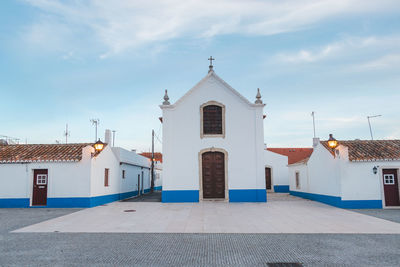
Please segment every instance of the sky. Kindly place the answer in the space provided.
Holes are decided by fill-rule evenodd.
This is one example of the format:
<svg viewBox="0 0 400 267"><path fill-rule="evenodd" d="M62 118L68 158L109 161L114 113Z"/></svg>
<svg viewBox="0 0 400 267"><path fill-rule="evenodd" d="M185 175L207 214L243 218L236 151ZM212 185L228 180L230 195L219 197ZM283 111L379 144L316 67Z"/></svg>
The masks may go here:
<svg viewBox="0 0 400 267"><path fill-rule="evenodd" d="M256 89L260 88L265 107L264 134L266 144L270 147L308 147L312 145L313 127L311 112L315 111L316 135L325 140L331 132L338 140L371 139L367 116L382 115L371 120L374 139L400 139L400 0L302 0L286 1L186 0L144 1L112 0L63 1L55 0L5 0L0 3L0 134L17 138L23 143L46 143L65 142L64 131L67 122L70 130L68 142L92 142L95 138L95 130L89 119L100 118L99 135L103 140L105 129L116 130L115 146L149 152L151 145L151 130L156 132L156 150L161 150L162 131L159 119L161 113L160 106L166 88L172 104L207 74L209 56L213 55L215 72L250 101L255 101Z"/></svg>

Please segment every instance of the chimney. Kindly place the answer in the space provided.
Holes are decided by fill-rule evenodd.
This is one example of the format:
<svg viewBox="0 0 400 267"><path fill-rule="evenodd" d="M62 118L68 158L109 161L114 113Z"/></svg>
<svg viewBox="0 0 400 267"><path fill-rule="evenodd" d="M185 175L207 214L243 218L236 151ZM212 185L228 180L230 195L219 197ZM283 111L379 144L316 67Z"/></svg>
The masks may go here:
<svg viewBox="0 0 400 267"><path fill-rule="evenodd" d="M313 146L315 149L316 145L317 147L318 145L320 141L321 140L317 137L314 137L313 140Z"/></svg>
<svg viewBox="0 0 400 267"><path fill-rule="evenodd" d="M112 139L111 135L112 137L111 131L110 129L106 129L105 131L105 135L104 142L105 143L111 146L112 144Z"/></svg>

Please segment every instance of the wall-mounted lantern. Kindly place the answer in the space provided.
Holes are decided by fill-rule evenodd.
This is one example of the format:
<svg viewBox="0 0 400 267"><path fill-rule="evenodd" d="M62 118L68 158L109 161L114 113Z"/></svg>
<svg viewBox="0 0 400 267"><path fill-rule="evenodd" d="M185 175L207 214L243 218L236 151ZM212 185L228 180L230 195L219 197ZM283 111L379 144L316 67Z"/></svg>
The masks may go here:
<svg viewBox="0 0 400 267"><path fill-rule="evenodd" d="M338 146L338 142L335 138L334 139L332 134L329 134L328 145L331 149L334 149Z"/></svg>
<svg viewBox="0 0 400 267"><path fill-rule="evenodd" d="M104 143L100 141L100 138L94 145L94 147L96 151L96 152L100 152L102 151L104 147Z"/></svg>
<svg viewBox="0 0 400 267"><path fill-rule="evenodd" d="M377 174L378 170L377 166L374 166L373 169L373 173L376 174Z"/></svg>

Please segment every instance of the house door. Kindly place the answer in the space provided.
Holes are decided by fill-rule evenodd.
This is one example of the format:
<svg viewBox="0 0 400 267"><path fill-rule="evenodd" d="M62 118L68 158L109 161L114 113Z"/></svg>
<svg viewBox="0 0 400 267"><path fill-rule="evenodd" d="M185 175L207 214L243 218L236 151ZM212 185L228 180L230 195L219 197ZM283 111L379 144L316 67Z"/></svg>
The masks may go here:
<svg viewBox="0 0 400 267"><path fill-rule="evenodd" d="M400 206L399 191L399 186L397 174L397 169L383 169L383 181L385 200L385 205L388 206Z"/></svg>
<svg viewBox="0 0 400 267"><path fill-rule="evenodd" d="M202 172L203 194L203 199L212 198L225 198L225 160L224 153L220 152L206 152L202 154Z"/></svg>
<svg viewBox="0 0 400 267"><path fill-rule="evenodd" d="M33 184L32 207L33 206L46 206L47 204L47 194L48 174L48 170L46 169L36 169L35 171L34 169Z"/></svg>
<svg viewBox="0 0 400 267"><path fill-rule="evenodd" d="M267 190L271 190L272 189L271 174L271 168L267 168L266 166L265 171L266 187Z"/></svg>

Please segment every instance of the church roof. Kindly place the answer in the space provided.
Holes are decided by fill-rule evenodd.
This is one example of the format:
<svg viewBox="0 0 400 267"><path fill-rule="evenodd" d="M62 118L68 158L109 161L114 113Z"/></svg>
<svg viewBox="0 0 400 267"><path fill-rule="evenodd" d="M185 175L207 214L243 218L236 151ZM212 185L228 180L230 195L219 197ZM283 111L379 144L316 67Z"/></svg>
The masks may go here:
<svg viewBox="0 0 400 267"><path fill-rule="evenodd" d="M400 140L342 140L338 140L338 144L348 147L349 161L376 161L381 160L385 161L392 160L400 160ZM328 145L328 141L321 141L321 144L333 155L334 152L332 150Z"/></svg>
<svg viewBox="0 0 400 267"><path fill-rule="evenodd" d="M82 160L82 149L87 146L91 146L95 144L92 143L80 143L76 144L27 144L5 145L0 145L0 163L16 163L39 162L76 162Z"/></svg>
<svg viewBox="0 0 400 267"><path fill-rule="evenodd" d="M283 155L288 157L288 164L291 164L298 163L305 160L309 158L313 151L313 148L267 148L267 150L275 153Z"/></svg>
<svg viewBox="0 0 400 267"><path fill-rule="evenodd" d="M180 98L173 104L169 105L162 105L159 107L164 108L172 108L178 105L194 91L199 87L206 81L211 78L215 78L216 80L222 84L235 95L243 102L248 105L252 107L266 106L264 105L266 104L257 104L251 103L248 99L243 96L236 90L227 83L221 78L212 70L208 72L208 74L193 87Z"/></svg>

